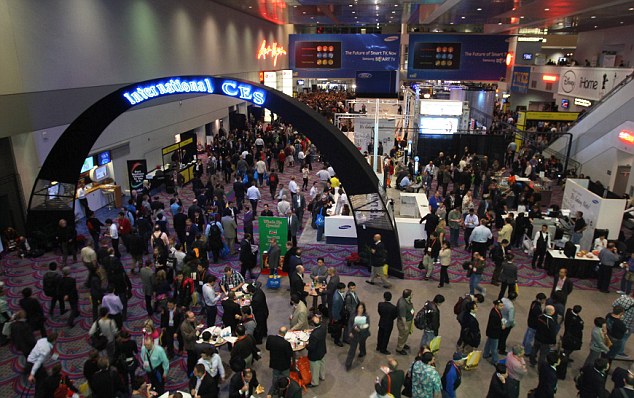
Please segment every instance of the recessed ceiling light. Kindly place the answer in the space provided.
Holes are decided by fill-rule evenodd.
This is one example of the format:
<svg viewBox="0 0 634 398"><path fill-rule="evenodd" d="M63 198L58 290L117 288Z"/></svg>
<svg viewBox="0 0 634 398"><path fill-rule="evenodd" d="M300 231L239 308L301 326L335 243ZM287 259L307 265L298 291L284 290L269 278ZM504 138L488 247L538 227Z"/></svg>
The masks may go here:
<svg viewBox="0 0 634 398"><path fill-rule="evenodd" d="M597 26L596 24L594 27L595 29L599 27Z"/></svg>
<svg viewBox="0 0 634 398"><path fill-rule="evenodd" d="M318 21L315 23L319 24L321 22Z"/></svg>
<svg viewBox="0 0 634 398"><path fill-rule="evenodd" d="M349 7L353 7L353 4L349 4Z"/></svg>
<svg viewBox="0 0 634 398"><path fill-rule="evenodd" d="M354 14L357 12L355 11L350 12L353 14Z"/></svg>
<svg viewBox="0 0 634 398"><path fill-rule="evenodd" d="M249 9L252 9L252 6L248 6Z"/></svg>
<svg viewBox="0 0 634 398"><path fill-rule="evenodd" d="M544 11L550 11L550 8L544 8Z"/></svg>
<svg viewBox="0 0 634 398"><path fill-rule="evenodd" d="M622 21L620 21L620 24L624 24L624 22Z"/></svg>
<svg viewBox="0 0 634 398"><path fill-rule="evenodd" d="M482 8L478 8L475 10L479 11L482 11Z"/></svg>
<svg viewBox="0 0 634 398"><path fill-rule="evenodd" d="M379 5L376 5L376 10L379 10Z"/></svg>
<svg viewBox="0 0 634 398"><path fill-rule="evenodd" d="M595 19L597 17L593 15L592 17L591 15L591 19Z"/></svg>
<svg viewBox="0 0 634 398"><path fill-rule="evenodd" d="M376 16L378 17L379 15L377 12Z"/></svg>
<svg viewBox="0 0 634 398"><path fill-rule="evenodd" d="M466 19L466 17L464 16L462 16L461 19Z"/></svg>
<svg viewBox="0 0 634 398"><path fill-rule="evenodd" d="M526 17L524 16L520 16L520 19L524 19Z"/></svg>
<svg viewBox="0 0 634 398"><path fill-rule="evenodd" d="M498 25L502 25L502 22L498 22Z"/></svg>
<svg viewBox="0 0 634 398"><path fill-rule="evenodd" d="M296 8L299 6L295 5L292 7Z"/></svg>
<svg viewBox="0 0 634 398"><path fill-rule="evenodd" d="M355 15L354 19L358 19L357 15L356 17Z"/></svg>
<svg viewBox="0 0 634 398"><path fill-rule="evenodd" d="M454 25L454 22L450 22L450 25Z"/></svg>
<svg viewBox="0 0 634 398"><path fill-rule="evenodd" d="M634 7L631 7L627 10L631 11L634 11Z"/></svg>
<svg viewBox="0 0 634 398"><path fill-rule="evenodd" d="M397 11L392 11L392 14L395 14L396 12Z"/></svg>
<svg viewBox="0 0 634 398"><path fill-rule="evenodd" d="M398 7L398 4L395 4L394 7Z"/></svg>
<svg viewBox="0 0 634 398"><path fill-rule="evenodd" d="M307 13L305 11L301 13L305 15Z"/></svg>

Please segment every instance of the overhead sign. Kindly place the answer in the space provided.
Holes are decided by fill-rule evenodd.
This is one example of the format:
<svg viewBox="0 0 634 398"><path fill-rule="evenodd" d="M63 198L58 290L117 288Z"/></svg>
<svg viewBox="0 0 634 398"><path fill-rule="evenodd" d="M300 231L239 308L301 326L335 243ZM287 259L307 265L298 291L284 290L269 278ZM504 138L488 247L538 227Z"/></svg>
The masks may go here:
<svg viewBox="0 0 634 398"><path fill-rule="evenodd" d="M510 36L500 35L420 34L409 34L408 78L412 79L467 80L498 80L506 75L506 61L509 45L508 40Z"/></svg>
<svg viewBox="0 0 634 398"><path fill-rule="evenodd" d="M516 66L513 68L511 88L510 91L513 93L517 93L526 94L529 88L531 68L526 66Z"/></svg>
<svg viewBox="0 0 634 398"><path fill-rule="evenodd" d="M462 115L463 111L463 105L462 101L442 100L420 100L420 115L446 116L450 115L457 116Z"/></svg>
<svg viewBox="0 0 634 398"><path fill-rule="evenodd" d="M147 100L168 95L181 94L218 94L242 99L253 103L257 105L263 105L266 99L266 92L263 90L249 84L241 83L228 79L221 79L210 77L199 80L189 80L175 77L164 80L149 83L142 86L138 86L135 90L123 93L123 98L132 105L137 105Z"/></svg>
<svg viewBox="0 0 634 398"><path fill-rule="evenodd" d="M257 56L258 60L262 59L266 59L268 56L273 59L273 65L276 66L278 57L287 54L287 52L282 45L279 45L276 41L271 44L267 45L266 39L264 39L261 44L258 51Z"/></svg>
<svg viewBox="0 0 634 398"><path fill-rule="evenodd" d="M576 96L594 100L599 100L608 92L617 85L630 74L632 73L633 69L619 68L599 68L577 67L563 67L560 72L559 79L558 93L564 95Z"/></svg>
<svg viewBox="0 0 634 398"><path fill-rule="evenodd" d="M394 71L399 69L400 35L367 34L289 34L290 67L296 72L296 77L307 78L356 78L356 71Z"/></svg>
<svg viewBox="0 0 634 398"><path fill-rule="evenodd" d="M592 106L592 102L586 99L579 98L575 98L574 101L574 105L585 107L588 107Z"/></svg>

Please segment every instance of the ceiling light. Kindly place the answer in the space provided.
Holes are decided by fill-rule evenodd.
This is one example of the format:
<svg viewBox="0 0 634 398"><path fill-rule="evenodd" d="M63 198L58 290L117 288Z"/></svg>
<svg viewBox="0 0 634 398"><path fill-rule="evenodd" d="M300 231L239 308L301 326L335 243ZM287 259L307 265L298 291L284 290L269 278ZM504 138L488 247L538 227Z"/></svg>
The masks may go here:
<svg viewBox="0 0 634 398"><path fill-rule="evenodd" d="M462 16L461 19L466 19L466 17L464 16Z"/></svg>
<svg viewBox="0 0 634 398"><path fill-rule="evenodd" d="M544 8L544 11L550 11L550 8Z"/></svg>
<svg viewBox="0 0 634 398"><path fill-rule="evenodd" d="M315 23L319 24L321 22L318 21Z"/></svg>
<svg viewBox="0 0 634 398"><path fill-rule="evenodd" d="M454 22L450 22L450 25L454 25Z"/></svg>
<svg viewBox="0 0 634 398"><path fill-rule="evenodd" d="M357 15L356 17L355 15L354 19L358 19Z"/></svg>
<svg viewBox="0 0 634 398"><path fill-rule="evenodd" d="M591 19L596 19L596 16L592 15L594 16L591 16Z"/></svg>
<svg viewBox="0 0 634 398"><path fill-rule="evenodd" d="M620 21L620 24L624 24L624 22L622 21Z"/></svg>
<svg viewBox="0 0 634 398"><path fill-rule="evenodd" d="M353 4L349 4L349 7L353 7Z"/></svg>
<svg viewBox="0 0 634 398"><path fill-rule="evenodd" d="M350 13L354 14L357 12L353 11Z"/></svg>
<svg viewBox="0 0 634 398"><path fill-rule="evenodd" d="M502 25L502 22L498 22L498 25Z"/></svg>
<svg viewBox="0 0 634 398"><path fill-rule="evenodd" d="M634 11L634 7L631 7L627 10L631 11Z"/></svg>
<svg viewBox="0 0 634 398"><path fill-rule="evenodd" d="M397 11L392 11L392 14L395 14L396 12Z"/></svg>
<svg viewBox="0 0 634 398"><path fill-rule="evenodd" d="M292 7L296 8L299 6L295 5Z"/></svg>
<svg viewBox="0 0 634 398"><path fill-rule="evenodd" d="M248 6L249 9L252 9L252 6Z"/></svg>
<svg viewBox="0 0 634 398"><path fill-rule="evenodd" d="M379 10L379 5L376 5L376 10Z"/></svg>
<svg viewBox="0 0 634 398"><path fill-rule="evenodd" d="M482 11L482 8L478 7L476 10L478 11Z"/></svg>
<svg viewBox="0 0 634 398"><path fill-rule="evenodd" d="M520 19L524 19L526 17L524 16L520 16Z"/></svg>
<svg viewBox="0 0 634 398"><path fill-rule="evenodd" d="M305 15L307 13L305 11L301 13Z"/></svg>
<svg viewBox="0 0 634 398"><path fill-rule="evenodd" d="M599 27L597 26L596 24L594 27L595 29Z"/></svg>
<svg viewBox="0 0 634 398"><path fill-rule="evenodd" d="M394 7L398 7L398 4L395 4Z"/></svg>

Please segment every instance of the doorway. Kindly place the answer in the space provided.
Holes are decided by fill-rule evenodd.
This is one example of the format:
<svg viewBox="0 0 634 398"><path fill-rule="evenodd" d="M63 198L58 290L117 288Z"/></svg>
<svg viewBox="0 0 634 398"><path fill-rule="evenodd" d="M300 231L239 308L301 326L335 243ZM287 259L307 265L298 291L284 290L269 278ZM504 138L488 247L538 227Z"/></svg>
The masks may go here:
<svg viewBox="0 0 634 398"><path fill-rule="evenodd" d="M631 170L631 165L621 165L623 166L618 166L617 171L615 178L613 190L614 193L620 196L624 195L626 191L628 181L630 176Z"/></svg>

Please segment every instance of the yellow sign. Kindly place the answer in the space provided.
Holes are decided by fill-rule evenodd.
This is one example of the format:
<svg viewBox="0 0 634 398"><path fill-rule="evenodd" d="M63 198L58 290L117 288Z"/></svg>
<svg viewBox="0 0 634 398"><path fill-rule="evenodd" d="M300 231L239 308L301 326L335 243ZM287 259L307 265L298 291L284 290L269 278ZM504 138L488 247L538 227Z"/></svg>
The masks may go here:
<svg viewBox="0 0 634 398"><path fill-rule="evenodd" d="M179 149L179 142L168 147L163 148L162 150L162 154L164 155L175 151Z"/></svg>
<svg viewBox="0 0 634 398"><path fill-rule="evenodd" d="M191 144L193 142L193 138L189 137L191 138L189 138L185 140L180 142L180 146L182 147L186 145Z"/></svg>
<svg viewBox="0 0 634 398"><path fill-rule="evenodd" d="M549 121L573 121L577 120L579 113L575 112L549 112L528 111L526 114L526 120Z"/></svg>
<svg viewBox="0 0 634 398"><path fill-rule="evenodd" d="M267 56L271 56L274 62L274 66L276 66L278 56L285 55L287 54L287 52L282 45L278 45L278 43L274 42L270 45L267 46L266 38L262 42L257 54L257 59L266 59Z"/></svg>

